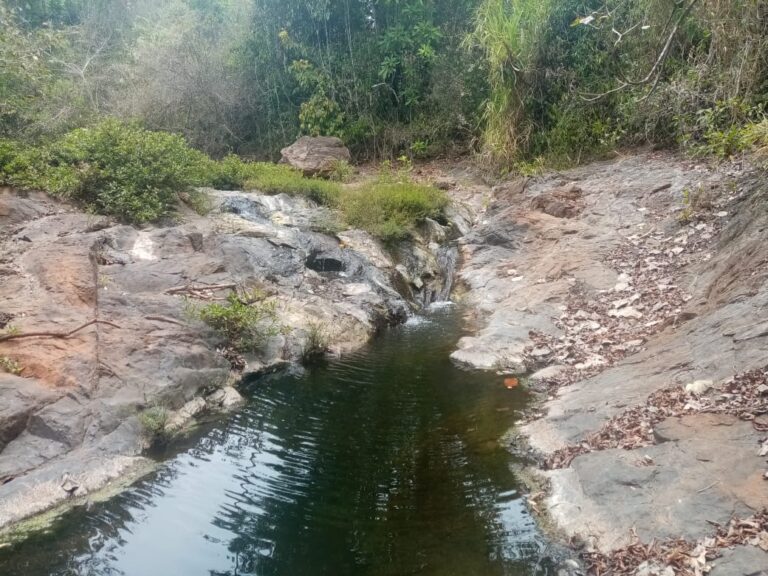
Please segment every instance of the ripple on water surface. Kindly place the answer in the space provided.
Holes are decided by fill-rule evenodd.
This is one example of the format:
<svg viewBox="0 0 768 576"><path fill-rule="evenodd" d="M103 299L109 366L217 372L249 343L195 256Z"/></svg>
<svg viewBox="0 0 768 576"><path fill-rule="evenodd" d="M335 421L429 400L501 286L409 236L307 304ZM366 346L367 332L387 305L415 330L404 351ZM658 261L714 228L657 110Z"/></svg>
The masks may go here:
<svg viewBox="0 0 768 576"><path fill-rule="evenodd" d="M182 452L166 461L159 471L108 502L67 514L49 534L37 535L13 549L0 550L0 574L46 575L207 576L244 574L292 576L398 576L417 574L440 576L533 575L544 545L518 494L510 454L498 443L524 402L524 390L505 390L498 376L460 371L447 358L458 336L456 309L443 307L420 320L392 330L364 350L299 376L285 374L250 384L248 406L227 420L211 425Z"/></svg>

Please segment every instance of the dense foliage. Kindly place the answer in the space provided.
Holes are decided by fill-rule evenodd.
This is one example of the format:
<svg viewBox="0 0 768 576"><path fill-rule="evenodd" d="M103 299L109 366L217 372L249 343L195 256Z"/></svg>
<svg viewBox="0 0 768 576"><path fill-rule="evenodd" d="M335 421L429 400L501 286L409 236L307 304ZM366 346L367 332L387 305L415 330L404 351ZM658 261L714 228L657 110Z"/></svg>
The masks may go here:
<svg viewBox="0 0 768 576"><path fill-rule="evenodd" d="M180 136L159 132L147 131L135 125L122 123L115 120L107 120L92 127L76 129L47 145L22 147L9 141L0 141L0 180L17 188L44 190L54 195L76 201L97 212L114 215L124 220L137 223L153 221L171 212L177 203L177 193L193 186L206 183L208 166L211 161L202 153L190 148Z"/></svg>
<svg viewBox="0 0 768 576"><path fill-rule="evenodd" d="M0 140L0 182L24 190L43 190L55 196L75 202L95 212L114 216L124 221L139 224L154 221L174 213L179 203L179 194L197 213L204 214L211 209L208 195L193 188L199 186L226 189L256 190L269 194L299 195L337 210L346 224L367 230L384 240L405 237L417 223L428 217L439 217L447 202L445 195L437 189L412 183L406 171L385 170L379 180L346 187L336 182L317 178L305 178L302 173L288 166L262 162L247 162L231 154L217 161L190 147L182 137L164 132L146 130L135 124L109 119L87 128L75 129L43 145L31 146L8 140Z"/></svg>
<svg viewBox="0 0 768 576"><path fill-rule="evenodd" d="M691 0L676 2L661 0L483 0L469 41L484 51L488 62L491 90L485 112L486 150L501 161L542 156L569 164L620 145L652 143L667 146L680 144L692 150L715 143L716 148L705 152L728 153L728 139L734 140L742 125L763 119L768 85L768 25L764 3L751 0ZM725 138L727 149L716 149Z"/></svg>
<svg viewBox="0 0 768 576"><path fill-rule="evenodd" d="M738 151L743 127L763 121L768 85L768 20L764 3L753 0L339 0L133 0L1 0L0 5L0 136L30 142L51 138L110 116L139 122L147 128L183 135L192 146L218 158L230 153L275 160L281 148L301 134L340 135L352 149L356 159L428 156L483 149L493 161L508 166L541 158L569 164L620 146L649 143L725 155Z"/></svg>
<svg viewBox="0 0 768 576"><path fill-rule="evenodd" d="M194 146L216 155L231 151L272 158L301 133L342 136L359 158L406 153L417 155L465 149L477 130L477 113L485 88L483 62L460 46L471 24L474 0L389 0L373 2L358 0L171 0L167 2L106 0L6 1L0 10L0 102L0 129L7 134L39 135L81 125L90 117L106 114L139 119L150 128L184 134Z"/></svg>

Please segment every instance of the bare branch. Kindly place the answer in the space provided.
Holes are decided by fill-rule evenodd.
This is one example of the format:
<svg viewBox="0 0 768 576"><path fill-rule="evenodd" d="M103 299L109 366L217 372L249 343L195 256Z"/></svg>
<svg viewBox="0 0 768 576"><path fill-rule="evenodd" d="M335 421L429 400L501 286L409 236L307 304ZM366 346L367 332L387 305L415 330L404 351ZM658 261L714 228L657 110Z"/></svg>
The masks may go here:
<svg viewBox="0 0 768 576"><path fill-rule="evenodd" d="M619 77L620 85L613 89L599 94L581 94L580 97L587 102L592 102L597 101L609 95L626 89L629 87L645 85L652 81L651 87L647 94L638 101L644 101L648 99L658 86L660 80L663 67L669 55L672 44L681 26L699 0L690 0L674 22L673 26L667 37L665 42L652 67L646 76L639 80L632 80L623 76ZM615 44L616 46L625 35L638 26L636 23L632 28L621 34L612 27L612 31L620 37ZM681 0L675 4L682 7L684 0Z"/></svg>
<svg viewBox="0 0 768 576"><path fill-rule="evenodd" d="M111 322L97 319L94 319L69 331L62 332L44 331L4 335L0 337L0 342L19 339L37 337L45 337L61 339L66 339L72 336L76 333L94 324L104 324L119 329L122 327Z"/></svg>

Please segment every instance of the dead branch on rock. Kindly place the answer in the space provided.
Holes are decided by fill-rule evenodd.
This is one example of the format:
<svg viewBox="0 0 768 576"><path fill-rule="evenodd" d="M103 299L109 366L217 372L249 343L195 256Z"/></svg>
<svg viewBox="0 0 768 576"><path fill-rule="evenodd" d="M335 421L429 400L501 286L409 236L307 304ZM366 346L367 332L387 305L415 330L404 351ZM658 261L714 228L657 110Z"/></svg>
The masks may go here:
<svg viewBox="0 0 768 576"><path fill-rule="evenodd" d="M0 342L26 338L43 337L61 339L66 339L72 336L76 333L92 325L99 324L103 324L120 329L120 326L111 322L98 319L94 319L69 331L60 332L48 331L43 331L23 333L9 334L0 336Z"/></svg>
<svg viewBox="0 0 768 576"><path fill-rule="evenodd" d="M238 288L236 283L228 283L226 284L210 285L189 285L171 288L165 291L164 294L173 295L186 294L199 299L212 299L212 292L220 290L230 290Z"/></svg>
<svg viewBox="0 0 768 576"><path fill-rule="evenodd" d="M178 321L174 319L162 316L145 316L146 321L147 320L160 322L174 324L180 326L186 326L183 322Z"/></svg>

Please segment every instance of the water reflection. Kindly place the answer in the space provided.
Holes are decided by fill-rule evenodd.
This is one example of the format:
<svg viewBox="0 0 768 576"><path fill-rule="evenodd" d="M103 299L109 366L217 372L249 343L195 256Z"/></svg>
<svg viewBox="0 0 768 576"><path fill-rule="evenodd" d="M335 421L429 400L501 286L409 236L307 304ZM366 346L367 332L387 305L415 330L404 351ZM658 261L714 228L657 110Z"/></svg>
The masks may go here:
<svg viewBox="0 0 768 576"><path fill-rule="evenodd" d="M543 545L519 497L508 454L498 443L525 399L523 390L506 390L494 375L472 374L455 369L446 358L457 337L455 314L445 310L429 320L391 331L370 349L297 378L287 375L252 384L250 405L227 421L211 427L188 449L166 463L160 471L108 503L69 514L51 534L37 536L15 549L0 551L0 574L78 574L142 576L163 575L400 576L412 574L443 576L531 575Z"/></svg>

